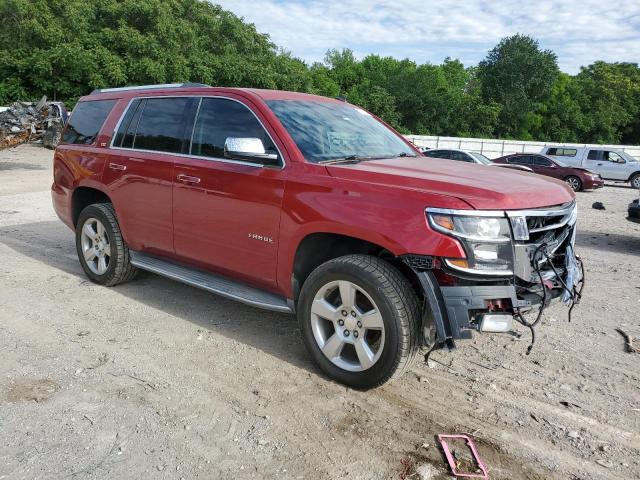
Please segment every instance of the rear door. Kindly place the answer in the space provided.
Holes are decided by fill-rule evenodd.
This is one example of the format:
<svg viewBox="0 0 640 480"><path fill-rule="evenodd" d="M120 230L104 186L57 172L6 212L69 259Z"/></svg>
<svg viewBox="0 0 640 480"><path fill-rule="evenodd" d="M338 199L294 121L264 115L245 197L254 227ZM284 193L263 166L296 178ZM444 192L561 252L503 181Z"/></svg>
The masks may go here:
<svg viewBox="0 0 640 480"><path fill-rule="evenodd" d="M540 174L557 178L563 178L563 176L557 167L547 158L543 156L539 155L531 155L530 157L532 160L532 165L528 165L535 170L535 172Z"/></svg>
<svg viewBox="0 0 640 480"><path fill-rule="evenodd" d="M215 270L268 289L276 286L277 246L282 202L285 186L283 164L275 167L264 166L260 162L231 160L225 157L224 148L225 140L230 137L261 139L267 153L276 153L284 161L271 136L253 111L239 98L206 97L201 99L192 136L190 155L175 165L173 193L174 239L176 254L187 262L206 269Z"/></svg>
<svg viewBox="0 0 640 480"><path fill-rule="evenodd" d="M119 222L126 240L131 249L167 256L173 256L173 217L172 204L173 172L176 156L185 153L188 149L196 99L188 97L153 97L133 100L121 120L113 140L103 178L117 213Z"/></svg>

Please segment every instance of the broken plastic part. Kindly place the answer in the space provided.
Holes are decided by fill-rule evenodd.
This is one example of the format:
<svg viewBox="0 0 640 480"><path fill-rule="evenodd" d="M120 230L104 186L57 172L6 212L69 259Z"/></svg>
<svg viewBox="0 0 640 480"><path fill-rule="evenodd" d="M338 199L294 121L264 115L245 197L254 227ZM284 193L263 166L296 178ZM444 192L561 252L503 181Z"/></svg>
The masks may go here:
<svg viewBox="0 0 640 480"><path fill-rule="evenodd" d="M454 476L458 477L479 478L487 480L489 479L487 469L479 456L475 445L473 441L468 435L463 435L439 434L438 438L448 462ZM471 452L475 462L482 473L472 472L459 472L456 465L456 461L450 449L446 439L451 439L464 440Z"/></svg>

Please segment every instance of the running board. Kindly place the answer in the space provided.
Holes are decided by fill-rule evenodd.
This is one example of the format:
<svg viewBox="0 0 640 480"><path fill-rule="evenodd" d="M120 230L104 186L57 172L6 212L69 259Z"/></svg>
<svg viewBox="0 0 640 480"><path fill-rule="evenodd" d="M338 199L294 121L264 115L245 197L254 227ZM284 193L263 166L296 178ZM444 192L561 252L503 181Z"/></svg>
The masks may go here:
<svg viewBox="0 0 640 480"><path fill-rule="evenodd" d="M130 251L131 264L141 269L158 274L189 285L200 288L227 298L260 308L279 312L294 313L285 298L276 295L215 274L183 266L138 252Z"/></svg>

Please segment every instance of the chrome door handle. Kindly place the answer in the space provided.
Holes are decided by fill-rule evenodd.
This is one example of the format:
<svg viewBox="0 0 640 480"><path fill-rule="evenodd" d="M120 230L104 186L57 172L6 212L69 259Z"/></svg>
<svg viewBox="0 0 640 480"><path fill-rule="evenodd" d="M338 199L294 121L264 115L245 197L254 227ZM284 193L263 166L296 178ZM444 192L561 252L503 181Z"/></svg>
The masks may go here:
<svg viewBox="0 0 640 480"><path fill-rule="evenodd" d="M109 168L113 170L120 171L124 171L128 168L124 165L113 163L109 163Z"/></svg>
<svg viewBox="0 0 640 480"><path fill-rule="evenodd" d="M177 180L183 183L188 184L196 184L200 183L201 179L197 177L185 175L186 174L180 174L177 176Z"/></svg>

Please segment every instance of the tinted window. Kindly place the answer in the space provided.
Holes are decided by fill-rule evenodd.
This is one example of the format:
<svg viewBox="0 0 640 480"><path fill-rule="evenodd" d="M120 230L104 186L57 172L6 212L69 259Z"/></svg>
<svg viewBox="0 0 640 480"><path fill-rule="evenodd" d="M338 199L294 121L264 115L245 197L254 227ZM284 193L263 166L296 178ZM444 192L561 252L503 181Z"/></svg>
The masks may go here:
<svg viewBox="0 0 640 480"><path fill-rule="evenodd" d="M547 150L547 154L552 156L556 156L557 154L557 148L548 148Z"/></svg>
<svg viewBox="0 0 640 480"><path fill-rule="evenodd" d="M588 154L587 159L592 160L597 160L600 152L597 150L589 150Z"/></svg>
<svg viewBox="0 0 640 480"><path fill-rule="evenodd" d="M133 148L137 149L159 151L171 153L183 153L183 146L188 144L190 132L185 135L187 120L187 113L195 100L191 98L152 98L145 101L137 128L135 138L133 142Z"/></svg>
<svg viewBox="0 0 640 480"><path fill-rule="evenodd" d="M473 161L466 153L462 152L455 151L451 151L451 159L453 160L469 162L473 162Z"/></svg>
<svg viewBox="0 0 640 480"><path fill-rule="evenodd" d="M224 147L225 141L228 137L257 138L262 141L266 153L278 154L277 150L270 137L255 116L247 107L240 103L232 100L209 98L203 98L200 107L194 130L191 152L192 155L211 157L224 158Z"/></svg>
<svg viewBox="0 0 640 480"><path fill-rule="evenodd" d="M440 158L449 159L450 157L450 153L449 151L441 150L431 150L433 151L425 152L425 156L426 155L433 158Z"/></svg>
<svg viewBox="0 0 640 480"><path fill-rule="evenodd" d="M131 148L142 109L141 104L144 102L138 99L132 102L120 124L113 143L114 146L119 147Z"/></svg>
<svg viewBox="0 0 640 480"><path fill-rule="evenodd" d="M535 156L534 159L534 164L540 166L551 166L551 161L543 157L539 156Z"/></svg>
<svg viewBox="0 0 640 480"><path fill-rule="evenodd" d="M73 144L92 144L94 141L108 115L116 102L116 100L100 100L96 101L87 101L79 102L73 111L63 136L62 143Z"/></svg>
<svg viewBox="0 0 640 480"><path fill-rule="evenodd" d="M511 163L523 165L529 165L533 162L531 162L531 157L526 155L520 155L522 156L518 156L510 157L508 161Z"/></svg>

